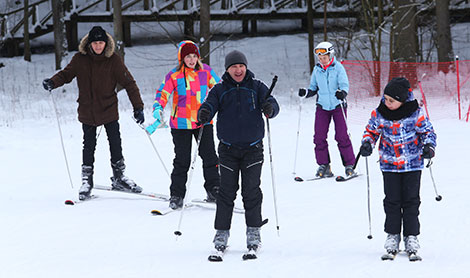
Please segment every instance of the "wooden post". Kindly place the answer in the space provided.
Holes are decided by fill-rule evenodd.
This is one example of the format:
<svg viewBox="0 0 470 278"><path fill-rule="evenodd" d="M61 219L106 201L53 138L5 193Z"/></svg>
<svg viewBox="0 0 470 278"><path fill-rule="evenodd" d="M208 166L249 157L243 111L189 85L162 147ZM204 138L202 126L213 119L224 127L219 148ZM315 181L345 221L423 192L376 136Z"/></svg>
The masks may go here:
<svg viewBox="0 0 470 278"><path fill-rule="evenodd" d="M117 52L122 58L124 61L124 43L123 30L122 9L122 1L120 0L113 0L113 13L114 33L114 37L116 44L116 48Z"/></svg>
<svg viewBox="0 0 470 278"><path fill-rule="evenodd" d="M61 69L61 63L63 58L65 54L65 28L63 20L64 15L63 10L63 4L64 0L52 0L53 23L54 27L54 40L55 56L55 60L56 70Z"/></svg>
<svg viewBox="0 0 470 278"><path fill-rule="evenodd" d="M74 14L70 16L70 20L69 20L65 22L66 30L66 34L68 45L68 51L74 51L78 50L78 43L79 45L78 38L78 31L77 16L78 15Z"/></svg>
<svg viewBox="0 0 470 278"><path fill-rule="evenodd" d="M200 37L201 35L200 44L201 56L206 64L210 65L210 41L211 37L210 30L210 0L200 0Z"/></svg>
<svg viewBox="0 0 470 278"><path fill-rule="evenodd" d="M308 39L308 52L309 60L310 72L312 72L315 64L314 49L314 37L313 32L314 34L313 25L313 5L312 0L307 0L307 19Z"/></svg>
<svg viewBox="0 0 470 278"><path fill-rule="evenodd" d="M131 37L131 22L127 20L124 20L123 23L123 40L126 47L128 46L132 46Z"/></svg>
<svg viewBox="0 0 470 278"><path fill-rule="evenodd" d="M324 0L324 41L327 41L328 40L327 31L327 26L326 28L327 24L327 0Z"/></svg>
<svg viewBox="0 0 470 278"><path fill-rule="evenodd" d="M24 0L24 19L23 23L24 29L24 60L30 62L31 62L31 51L30 47L29 30L29 2L28 0Z"/></svg>
<svg viewBox="0 0 470 278"><path fill-rule="evenodd" d="M143 0L143 6L144 10L149 10L149 6L150 8L149 4L149 0Z"/></svg>
<svg viewBox="0 0 470 278"><path fill-rule="evenodd" d="M249 24L248 20L242 20L242 32L243 34L247 34L249 31Z"/></svg>

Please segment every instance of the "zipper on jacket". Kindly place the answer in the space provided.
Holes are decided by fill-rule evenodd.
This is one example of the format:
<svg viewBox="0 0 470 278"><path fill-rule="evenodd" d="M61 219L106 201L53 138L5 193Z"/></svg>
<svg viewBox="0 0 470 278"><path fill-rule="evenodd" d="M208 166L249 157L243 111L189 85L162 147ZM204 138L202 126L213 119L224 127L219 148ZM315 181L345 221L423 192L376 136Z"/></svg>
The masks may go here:
<svg viewBox="0 0 470 278"><path fill-rule="evenodd" d="M173 119L175 119L178 108L178 105L176 105L175 108L173 115Z"/></svg>
<svg viewBox="0 0 470 278"><path fill-rule="evenodd" d="M220 166L232 172L233 172L235 171L231 168L222 164L220 164Z"/></svg>
<svg viewBox="0 0 470 278"><path fill-rule="evenodd" d="M251 92L252 101L253 105L253 110L257 109L256 108L254 94L255 93Z"/></svg>

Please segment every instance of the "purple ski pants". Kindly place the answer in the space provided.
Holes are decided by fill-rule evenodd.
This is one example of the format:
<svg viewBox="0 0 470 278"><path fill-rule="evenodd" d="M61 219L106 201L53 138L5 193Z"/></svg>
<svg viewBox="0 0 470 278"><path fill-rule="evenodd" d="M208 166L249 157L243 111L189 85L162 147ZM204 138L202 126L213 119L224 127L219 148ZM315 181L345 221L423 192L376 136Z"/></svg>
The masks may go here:
<svg viewBox="0 0 470 278"><path fill-rule="evenodd" d="M323 109L317 105L314 129L314 135L315 153L317 164L321 165L330 163L330 159L329 155L327 137L332 117L335 125L335 137L342 160L343 166L354 165L355 161L355 157L350 139L348 135L346 122L343 115L341 107L338 107L333 110L329 111ZM345 107L344 111L347 116L347 110Z"/></svg>

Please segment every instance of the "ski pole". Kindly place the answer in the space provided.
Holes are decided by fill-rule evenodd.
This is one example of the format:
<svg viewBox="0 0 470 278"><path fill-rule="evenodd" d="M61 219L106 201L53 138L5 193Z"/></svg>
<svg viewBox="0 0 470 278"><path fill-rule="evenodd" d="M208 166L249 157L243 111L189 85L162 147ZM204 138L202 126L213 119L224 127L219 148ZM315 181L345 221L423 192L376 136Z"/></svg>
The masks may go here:
<svg viewBox="0 0 470 278"><path fill-rule="evenodd" d="M276 225L277 233L279 237L279 231L280 227L279 226L278 214L277 203L276 191L275 182L274 171L272 155L272 148L270 132L269 118L266 115L267 131L268 140L269 154L270 160L271 174L272 182L273 198L275 211ZM277 81L278 77L274 76L272 83L267 93L266 100L270 96L275 85Z"/></svg>
<svg viewBox="0 0 470 278"><path fill-rule="evenodd" d="M170 175L168 169L167 169L165 164L156 147L149 133L148 133L143 125L144 124L138 124L144 131L146 134L154 150L164 169L168 177L170 177Z"/></svg>
<svg viewBox="0 0 470 278"><path fill-rule="evenodd" d="M343 116L345 121L346 129L348 133L348 135L350 138L351 140L351 135L349 131L348 126L347 119L344 106L344 101L345 100L341 101L341 108Z"/></svg>
<svg viewBox="0 0 470 278"><path fill-rule="evenodd" d="M438 194L435 182L433 175L431 165L432 165L432 161L430 158L429 161L426 166L429 169L431 178L433 185L436 196L436 201L440 201L442 200L442 196Z"/></svg>
<svg viewBox="0 0 470 278"><path fill-rule="evenodd" d="M60 123L59 118L59 116L56 103L52 94L52 90L49 90L49 91L53 105L57 121L58 128L60 137L61 143L62 148L66 166L70 183L72 189L74 188L71 176L70 169L68 162L67 155L65 149L62 132Z"/></svg>
<svg viewBox="0 0 470 278"><path fill-rule="evenodd" d="M296 166L298 150L299 138L300 129L301 119L302 101L303 100L299 100L299 106L298 123L297 134L296 143L295 154L294 161L293 174L295 177L296 173Z"/></svg>
<svg viewBox="0 0 470 278"><path fill-rule="evenodd" d="M367 184L367 189L368 207L368 214L369 234L367 237L368 239L372 239L371 226L371 220L370 203L370 187L369 174L368 159L369 158L365 157L366 166Z"/></svg>
<svg viewBox="0 0 470 278"><path fill-rule="evenodd" d="M186 183L186 195L184 199L183 200L183 207L182 207L180 215L177 230L173 232L177 237L182 235L182 234L181 230L180 230L184 212L185 209L186 199L188 195L190 187L192 181L192 177L194 170L195 162L197 157L197 153L199 149L200 142L203 134L204 125L202 125L199 131L198 137L196 143L196 148L194 149L192 161L190 165L190 168L187 182Z"/></svg>

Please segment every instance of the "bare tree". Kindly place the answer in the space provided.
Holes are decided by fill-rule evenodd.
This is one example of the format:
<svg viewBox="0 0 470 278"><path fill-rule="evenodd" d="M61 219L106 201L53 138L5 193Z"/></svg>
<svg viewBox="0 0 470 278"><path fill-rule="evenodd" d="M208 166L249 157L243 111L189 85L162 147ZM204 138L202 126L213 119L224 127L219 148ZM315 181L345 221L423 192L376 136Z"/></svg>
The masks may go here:
<svg viewBox="0 0 470 278"><path fill-rule="evenodd" d="M28 0L24 0L24 19L23 23L24 29L24 60L30 62L31 62L31 50L30 46L29 29L29 2Z"/></svg>
<svg viewBox="0 0 470 278"><path fill-rule="evenodd" d="M413 0L394 0L395 11L392 19L393 21L391 33L391 45L390 60L396 62L416 62L416 58L418 54L418 48L417 27L416 20L417 10Z"/></svg>
<svg viewBox="0 0 470 278"><path fill-rule="evenodd" d="M437 46L438 62L446 62L453 61L454 56L452 46L452 42L450 26L449 0L440 0L436 2L436 30L437 36L436 40L437 42ZM448 68L447 66L443 67L439 67L439 71L440 70L447 72Z"/></svg>
<svg viewBox="0 0 470 278"><path fill-rule="evenodd" d="M64 14L63 6L64 0L52 0L53 23L54 27L53 26L54 32L54 40L55 54L56 70L61 69L61 64L66 52L64 51L67 49L65 37L65 33Z"/></svg>
<svg viewBox="0 0 470 278"><path fill-rule="evenodd" d="M374 93L376 96L380 95L381 65L380 63L381 59L382 35L383 25L384 25L383 2L380 0L379 1L373 0L361 0L362 5L363 19L365 23L367 33L370 44L371 55L373 62L373 67L370 71L373 78L374 89ZM374 10L377 10L377 20L375 14Z"/></svg>
<svg viewBox="0 0 470 278"><path fill-rule="evenodd" d="M201 0L200 3L200 37L201 53L201 57L205 58L204 59L204 62L209 65L210 63L210 38L211 34L210 33L210 0Z"/></svg>
<svg viewBox="0 0 470 278"><path fill-rule="evenodd" d="M310 72L312 72L315 65L314 50L314 37L313 32L314 34L313 25L313 1L311 0L307 0L307 18L308 38L308 42L309 60Z"/></svg>
<svg viewBox="0 0 470 278"><path fill-rule="evenodd" d="M410 62L415 63L417 60L419 47L418 43L417 20L417 4L414 3L414 0L394 0L395 11L392 16L392 23L390 35L390 61L395 62ZM390 79L399 76L407 76L413 88L417 83L416 64L390 63Z"/></svg>
<svg viewBox="0 0 470 278"><path fill-rule="evenodd" d="M122 1L120 0L112 0L113 6L113 14L114 32L114 36L116 43L117 52L122 58L124 61L124 41L123 31L122 10Z"/></svg>

